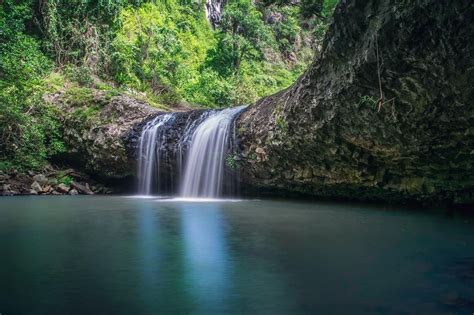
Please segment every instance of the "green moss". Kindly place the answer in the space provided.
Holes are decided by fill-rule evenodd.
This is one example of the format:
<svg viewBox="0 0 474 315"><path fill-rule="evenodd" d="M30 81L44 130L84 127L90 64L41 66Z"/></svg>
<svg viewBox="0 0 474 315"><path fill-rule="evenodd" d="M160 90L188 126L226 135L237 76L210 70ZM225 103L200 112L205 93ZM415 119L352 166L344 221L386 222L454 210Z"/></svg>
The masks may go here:
<svg viewBox="0 0 474 315"><path fill-rule="evenodd" d="M74 115L79 118L83 120L87 120L98 119L100 112L101 107L99 105L95 104L91 106L77 108L74 112Z"/></svg>
<svg viewBox="0 0 474 315"><path fill-rule="evenodd" d="M92 87L93 83L92 70L87 67L83 66L75 66L69 65L64 71L65 74L68 79L79 84L80 86L91 87Z"/></svg>
<svg viewBox="0 0 474 315"><path fill-rule="evenodd" d="M288 122L282 117L278 117L276 121L276 124L279 129L283 132L285 133L288 132Z"/></svg>
<svg viewBox="0 0 474 315"><path fill-rule="evenodd" d="M94 101L94 96L92 91L90 88L78 87L72 87L68 89L67 89L65 93L65 99L69 105L73 106L74 107L86 106L90 104Z"/></svg>
<svg viewBox="0 0 474 315"><path fill-rule="evenodd" d="M66 77L59 71L53 71L43 78L43 82L45 87L45 92L53 94L63 89L67 81Z"/></svg>
<svg viewBox="0 0 474 315"><path fill-rule="evenodd" d="M364 104L369 105L375 107L377 103L377 101L374 97L366 95L365 95L361 97L357 105L358 107Z"/></svg>
<svg viewBox="0 0 474 315"><path fill-rule="evenodd" d="M58 176L58 182L59 184L63 184L69 187L71 184L73 180L73 178L67 175L63 175L61 174L59 175Z"/></svg>
<svg viewBox="0 0 474 315"><path fill-rule="evenodd" d="M97 89L103 91L109 91L111 92L115 90L111 85L101 82L100 82L95 85L96 90Z"/></svg>
<svg viewBox="0 0 474 315"><path fill-rule="evenodd" d="M15 166L11 161L0 161L0 171L5 172L9 172L16 167Z"/></svg>
<svg viewBox="0 0 474 315"><path fill-rule="evenodd" d="M132 96L136 98L142 100L150 105L155 108L165 111L170 111L170 107L165 104L170 104L174 103L170 99L173 96L168 96L169 98L168 97L164 95L156 95L152 93L148 92L143 92L145 93L136 94ZM175 103L176 100L177 99L173 98L173 99Z"/></svg>
<svg viewBox="0 0 474 315"><path fill-rule="evenodd" d="M238 168L238 164L237 162L236 155L234 154L230 154L226 156L225 161L226 165L230 168L234 170Z"/></svg>

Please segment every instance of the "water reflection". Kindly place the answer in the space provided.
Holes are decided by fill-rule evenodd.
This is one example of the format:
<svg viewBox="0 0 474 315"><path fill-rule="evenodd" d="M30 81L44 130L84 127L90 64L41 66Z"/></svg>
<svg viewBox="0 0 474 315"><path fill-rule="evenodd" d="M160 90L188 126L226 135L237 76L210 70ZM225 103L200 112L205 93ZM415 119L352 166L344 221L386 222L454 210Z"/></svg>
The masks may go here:
<svg viewBox="0 0 474 315"><path fill-rule="evenodd" d="M156 284L159 283L159 275L161 264L159 242L158 238L161 231L159 219L152 205L148 203L145 203L140 205L138 212L138 222L139 226L137 234L138 238L138 246L141 258L139 260L140 265L139 269L140 275L140 287L142 294L142 299L149 302L156 298Z"/></svg>
<svg viewBox="0 0 474 315"><path fill-rule="evenodd" d="M182 229L184 246L185 275L192 300L198 311L224 310L225 304L223 297L228 296L229 286L229 269L231 268L224 227L225 226L223 217L220 211L219 205L211 204L205 206L188 203L182 205L181 215L182 219Z"/></svg>
<svg viewBox="0 0 474 315"><path fill-rule="evenodd" d="M474 223L471 217L447 219L442 215L410 211L388 211L335 204L279 202L220 202L206 203L128 199L113 197L74 197L54 198L41 197L0 199L0 237L1 259L0 278L0 313L6 314L286 314L468 314L474 307Z"/></svg>

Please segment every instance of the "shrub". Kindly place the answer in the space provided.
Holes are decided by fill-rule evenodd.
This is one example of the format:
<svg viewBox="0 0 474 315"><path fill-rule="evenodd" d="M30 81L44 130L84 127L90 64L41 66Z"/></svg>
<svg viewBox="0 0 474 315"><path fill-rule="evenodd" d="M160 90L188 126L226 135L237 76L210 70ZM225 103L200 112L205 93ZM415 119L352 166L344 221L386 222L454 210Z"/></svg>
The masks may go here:
<svg viewBox="0 0 474 315"><path fill-rule="evenodd" d="M39 42L34 38L20 32L21 26L13 21L9 31L5 31L2 36L8 35L7 42L0 44L0 159L3 168L40 168L48 157L65 149L61 139L57 110L43 102L42 95L46 88L42 80L44 76L51 68L52 64L46 56L41 52ZM29 12L27 7L20 5L9 7L14 12ZM24 16L20 15L16 22L23 22ZM0 24L3 24L4 16L0 16ZM13 32L12 25L16 28L17 32ZM8 0L5 5L12 4Z"/></svg>

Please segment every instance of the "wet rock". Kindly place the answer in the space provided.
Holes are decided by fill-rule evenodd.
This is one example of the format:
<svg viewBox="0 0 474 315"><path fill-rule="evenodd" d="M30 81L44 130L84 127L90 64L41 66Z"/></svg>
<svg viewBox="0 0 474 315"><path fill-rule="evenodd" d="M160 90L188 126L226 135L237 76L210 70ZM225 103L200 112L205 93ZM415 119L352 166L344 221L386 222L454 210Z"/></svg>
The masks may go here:
<svg viewBox="0 0 474 315"><path fill-rule="evenodd" d="M78 195L79 193L76 189L72 189L67 193L70 195Z"/></svg>
<svg viewBox="0 0 474 315"><path fill-rule="evenodd" d="M38 192L36 190L32 189L29 191L30 196L31 195L38 195Z"/></svg>

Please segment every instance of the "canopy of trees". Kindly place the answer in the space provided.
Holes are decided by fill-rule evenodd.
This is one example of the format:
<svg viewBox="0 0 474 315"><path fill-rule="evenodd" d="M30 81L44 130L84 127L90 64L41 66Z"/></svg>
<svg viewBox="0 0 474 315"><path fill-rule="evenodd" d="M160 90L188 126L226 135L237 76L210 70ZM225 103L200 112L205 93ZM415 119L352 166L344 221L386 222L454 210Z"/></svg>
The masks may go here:
<svg viewBox="0 0 474 315"><path fill-rule="evenodd" d="M303 71L313 57L316 44L321 39L327 24L324 12L332 11L336 0L295 3L236 0L227 1L220 25L214 30L205 18L204 3L198 0L123 0L119 1L103 0L3 0L0 5L0 168L39 168L47 158L64 150L61 138L61 127L56 109L44 103L44 95L67 89L79 93L70 93L78 97L90 94L86 89L108 90L117 93L130 93L147 101L152 105L166 109L183 102L190 107L222 107L253 102L259 98L289 86Z"/></svg>

